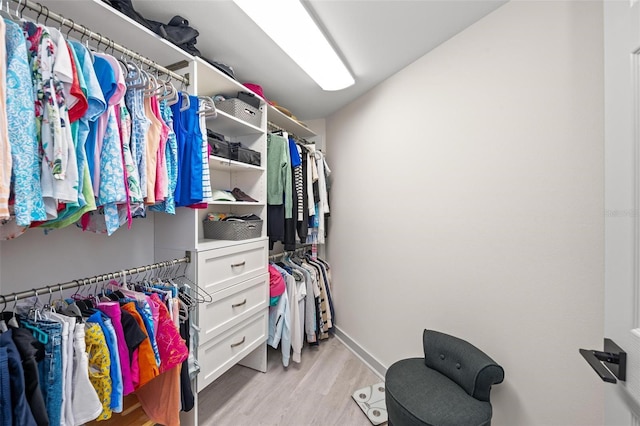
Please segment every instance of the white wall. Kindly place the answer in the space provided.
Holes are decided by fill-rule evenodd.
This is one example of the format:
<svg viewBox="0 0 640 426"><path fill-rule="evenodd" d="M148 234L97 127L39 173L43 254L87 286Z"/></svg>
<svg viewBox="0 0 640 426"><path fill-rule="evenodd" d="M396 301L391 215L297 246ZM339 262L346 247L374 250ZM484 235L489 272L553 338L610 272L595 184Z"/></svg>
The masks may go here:
<svg viewBox="0 0 640 426"><path fill-rule="evenodd" d="M506 369L506 381L493 389L494 425L593 425L603 423L603 384L579 354L578 348L601 348L603 332L603 69L602 2L515 1L507 4L327 119L327 148L333 173L331 231L329 237L329 259L333 267L335 305L340 332L386 367L402 357L421 356L421 329L435 329L465 338L489 354Z"/></svg>
<svg viewBox="0 0 640 426"><path fill-rule="evenodd" d="M85 232L73 225L63 229L54 231L47 235L40 229L31 229L17 239L0 242L0 293L6 296L13 292L20 292L92 276L154 263L154 217L151 212L146 219L134 219L131 230L125 226L116 231L111 237Z"/></svg>

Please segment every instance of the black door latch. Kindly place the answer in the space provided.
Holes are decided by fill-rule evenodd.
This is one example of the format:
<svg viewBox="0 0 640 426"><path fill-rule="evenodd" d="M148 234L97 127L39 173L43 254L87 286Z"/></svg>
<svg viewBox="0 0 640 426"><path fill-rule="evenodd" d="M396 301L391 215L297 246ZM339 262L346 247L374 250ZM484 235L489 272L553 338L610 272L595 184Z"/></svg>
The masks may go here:
<svg viewBox="0 0 640 426"><path fill-rule="evenodd" d="M579 349L580 353L603 381L611 383L617 383L616 378L622 381L626 381L626 366L627 354L617 345L610 339L604 338L604 351Z"/></svg>

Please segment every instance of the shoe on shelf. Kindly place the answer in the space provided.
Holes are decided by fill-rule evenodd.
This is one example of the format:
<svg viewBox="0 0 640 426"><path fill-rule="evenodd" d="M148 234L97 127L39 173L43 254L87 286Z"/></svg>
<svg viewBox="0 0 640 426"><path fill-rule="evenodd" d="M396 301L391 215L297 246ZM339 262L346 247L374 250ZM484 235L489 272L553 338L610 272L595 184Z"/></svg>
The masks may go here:
<svg viewBox="0 0 640 426"><path fill-rule="evenodd" d="M252 202L259 202L248 195L238 188L237 187L232 190L232 194L237 201Z"/></svg>

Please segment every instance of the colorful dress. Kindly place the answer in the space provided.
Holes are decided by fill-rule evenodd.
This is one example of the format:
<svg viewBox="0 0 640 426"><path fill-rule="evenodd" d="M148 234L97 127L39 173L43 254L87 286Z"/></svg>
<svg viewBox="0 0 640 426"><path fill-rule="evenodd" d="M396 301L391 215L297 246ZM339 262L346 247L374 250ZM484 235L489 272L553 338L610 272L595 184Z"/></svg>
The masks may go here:
<svg viewBox="0 0 640 426"><path fill-rule="evenodd" d="M171 214L175 214L175 200L174 193L176 189L178 170L178 148L176 139L176 135L173 129L173 114L171 109L168 105L166 101L161 101L160 106L161 118L167 125L169 129L165 150L166 164L168 179L168 192L165 201L151 207L150 210L155 211L159 211Z"/></svg>
<svg viewBox="0 0 640 426"><path fill-rule="evenodd" d="M32 79L27 58L25 38L20 26L13 22L5 20L6 27L7 73L6 85L7 101L8 130L13 164L12 179L13 184L15 217L18 226L29 226L32 221L41 221L46 220L46 216L40 182L40 162L38 142L36 135L36 122L34 108L34 100Z"/></svg>
<svg viewBox="0 0 640 426"><path fill-rule="evenodd" d="M10 185L11 181L12 158L7 125L6 96L4 84L0 84L0 220L5 219L9 219L10 215L9 210ZM6 64L4 60L6 56L5 45L5 25L3 20L0 20L0 59L0 82L6 81Z"/></svg>

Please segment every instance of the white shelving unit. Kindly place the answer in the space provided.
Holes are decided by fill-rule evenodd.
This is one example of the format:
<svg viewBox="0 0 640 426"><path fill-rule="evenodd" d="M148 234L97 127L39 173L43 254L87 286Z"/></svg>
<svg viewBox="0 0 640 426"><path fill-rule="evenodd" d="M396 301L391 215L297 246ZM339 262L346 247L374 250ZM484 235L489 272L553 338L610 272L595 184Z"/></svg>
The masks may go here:
<svg viewBox="0 0 640 426"><path fill-rule="evenodd" d="M218 116L214 119L207 120L207 125L211 124L219 133L227 135L227 134L246 135L265 133L264 130L258 127L234 117L223 111L219 110L217 112Z"/></svg>
<svg viewBox="0 0 640 426"><path fill-rule="evenodd" d="M214 170L237 172L248 171L246 172L255 171L266 171L266 167L262 166L258 166L227 159L210 155L209 160L210 168Z"/></svg>
<svg viewBox="0 0 640 426"><path fill-rule="evenodd" d="M318 135L315 132L297 121L286 115L273 106L268 104L267 117L268 115L268 121L274 124L278 127L296 135L301 138L312 138Z"/></svg>

